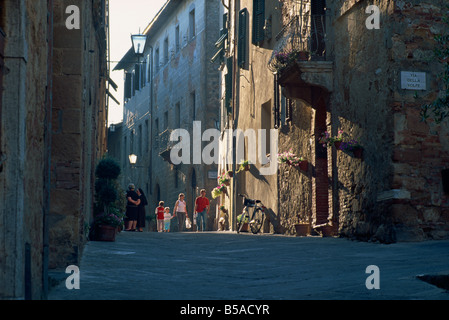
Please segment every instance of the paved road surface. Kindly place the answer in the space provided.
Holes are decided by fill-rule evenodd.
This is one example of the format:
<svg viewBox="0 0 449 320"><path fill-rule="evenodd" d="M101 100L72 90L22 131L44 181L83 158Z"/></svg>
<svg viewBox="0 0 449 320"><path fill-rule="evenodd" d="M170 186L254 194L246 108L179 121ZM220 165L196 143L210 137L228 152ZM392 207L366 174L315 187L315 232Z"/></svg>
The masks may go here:
<svg viewBox="0 0 449 320"><path fill-rule="evenodd" d="M50 291L49 300L254 300L355 299L428 299L449 300L449 292L420 280L415 276L425 274L449 274L449 241L432 241L416 243L400 243L388 245L352 241L345 239L313 237L290 237L275 235L236 234L231 232L181 233L120 233L115 242L88 242L80 266L80 290L67 290L65 280L68 276L64 271L52 272L52 276L64 281ZM375 273L366 273L366 268L372 264L379 268L379 289L367 290L366 281L373 286Z"/></svg>

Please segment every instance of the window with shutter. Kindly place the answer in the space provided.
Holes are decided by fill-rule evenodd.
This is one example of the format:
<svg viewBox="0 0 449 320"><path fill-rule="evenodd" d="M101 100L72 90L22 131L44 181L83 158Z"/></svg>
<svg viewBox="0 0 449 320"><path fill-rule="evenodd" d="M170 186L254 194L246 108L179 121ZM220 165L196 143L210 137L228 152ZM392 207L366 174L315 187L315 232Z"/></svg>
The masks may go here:
<svg viewBox="0 0 449 320"><path fill-rule="evenodd" d="M145 59L141 67L141 88L145 87L147 80L147 62Z"/></svg>
<svg viewBox="0 0 449 320"><path fill-rule="evenodd" d="M135 67L134 78L135 76L134 83L134 91L136 91L140 90L141 80L141 66L140 64L136 64Z"/></svg>
<svg viewBox="0 0 449 320"><path fill-rule="evenodd" d="M238 39L238 66L242 68L243 68L246 62L247 50L247 11L246 9L242 9L239 13L239 19L238 32L239 30Z"/></svg>
<svg viewBox="0 0 449 320"><path fill-rule="evenodd" d="M226 62L227 66L227 73L225 76L225 101L224 101L226 109L228 114L233 112L232 111L232 106L233 88L232 83L233 85L233 57L229 57Z"/></svg>
<svg viewBox="0 0 449 320"><path fill-rule="evenodd" d="M193 40L196 34L196 28L195 13L195 9L192 9L189 14L189 40Z"/></svg>
<svg viewBox="0 0 449 320"><path fill-rule="evenodd" d="M258 45L264 40L264 36L265 14L265 0L253 0L253 26L252 31L253 29L252 42L253 44Z"/></svg>
<svg viewBox="0 0 449 320"><path fill-rule="evenodd" d="M132 78L132 74L130 73L126 73L125 78L125 83L124 98L126 99L130 99L131 97L132 91L131 93Z"/></svg>
<svg viewBox="0 0 449 320"><path fill-rule="evenodd" d="M132 75L132 89L131 94L132 92L132 98L135 94L137 85L136 84L136 77L135 70L133 70Z"/></svg>
<svg viewBox="0 0 449 320"><path fill-rule="evenodd" d="M215 62L219 57L220 64L224 62L224 55L226 47L226 43L228 38L227 19L228 16L226 12L223 16L223 27L220 31L220 37L215 44L215 46L218 50L211 59L211 63Z"/></svg>

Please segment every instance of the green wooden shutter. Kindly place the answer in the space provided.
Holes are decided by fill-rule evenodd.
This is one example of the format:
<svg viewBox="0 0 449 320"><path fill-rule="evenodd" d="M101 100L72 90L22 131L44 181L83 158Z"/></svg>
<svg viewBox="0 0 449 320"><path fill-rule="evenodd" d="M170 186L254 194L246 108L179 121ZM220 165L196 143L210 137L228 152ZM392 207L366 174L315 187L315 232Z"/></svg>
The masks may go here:
<svg viewBox="0 0 449 320"><path fill-rule="evenodd" d="M141 86L141 68L140 64L136 64L135 67L135 74L134 87L134 91L140 90Z"/></svg>
<svg viewBox="0 0 449 320"><path fill-rule="evenodd" d="M239 13L239 19L238 32L239 30L238 39L238 64L239 68L244 66L246 62L247 50L247 11L246 9L242 9Z"/></svg>
<svg viewBox="0 0 449 320"><path fill-rule="evenodd" d="M227 73L225 76L225 106L228 114L233 112L232 111L232 107L231 102L232 104L233 90L233 61L233 57L229 57L226 62L227 66Z"/></svg>
<svg viewBox="0 0 449 320"><path fill-rule="evenodd" d="M265 0L253 0L253 26L252 31L253 29L252 42L253 44L257 45L261 44L259 43L264 40L264 35L265 13Z"/></svg>
<svg viewBox="0 0 449 320"><path fill-rule="evenodd" d="M126 73L125 83L124 98L126 99L130 99L131 97L131 90L132 74L130 73Z"/></svg>

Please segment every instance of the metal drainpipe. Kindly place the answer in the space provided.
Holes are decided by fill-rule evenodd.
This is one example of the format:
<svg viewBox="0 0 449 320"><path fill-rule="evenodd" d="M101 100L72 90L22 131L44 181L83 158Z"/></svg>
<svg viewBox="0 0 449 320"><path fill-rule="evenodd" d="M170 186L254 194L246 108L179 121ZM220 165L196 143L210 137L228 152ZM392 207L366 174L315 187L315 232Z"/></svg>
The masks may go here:
<svg viewBox="0 0 449 320"><path fill-rule="evenodd" d="M233 3L233 11L234 29L232 38L233 46L233 77L232 86L233 90L232 95L232 126L231 130L232 134L233 153L233 172L235 173L237 170L236 146L237 147L236 141L236 137L234 136L233 132L238 125L238 119L236 119L236 108L238 103L237 98L237 79L238 81L237 72L238 67L237 62L237 48L235 39L237 32L237 20L236 18L238 14L237 1L231 2L230 0L229 5L230 8ZM234 176L233 183L232 202L233 214L233 219L232 223L234 228L236 226L237 208L237 183L239 179L236 174Z"/></svg>
<svg viewBox="0 0 449 320"><path fill-rule="evenodd" d="M152 168L153 164L153 93L154 95L153 88L154 83L153 80L153 69L154 65L153 60L153 48L151 45L150 50L149 68L150 92L150 115L149 128L150 134L149 139L151 143L151 145L149 149L150 154L149 159L149 177L150 181L149 186L149 195L153 195L153 190L152 192L153 184L153 172ZM158 199L155 201L159 201Z"/></svg>
<svg viewBox="0 0 449 320"><path fill-rule="evenodd" d="M47 77L46 100L44 130L44 144L45 152L44 175L44 188L43 223L43 246L42 275L43 297L46 300L48 296L48 276L49 254L49 234L48 217L50 209L51 169L51 133L52 129L51 124L53 83L52 79L53 73L53 11L53 0L47 0L47 40L48 44L47 63Z"/></svg>

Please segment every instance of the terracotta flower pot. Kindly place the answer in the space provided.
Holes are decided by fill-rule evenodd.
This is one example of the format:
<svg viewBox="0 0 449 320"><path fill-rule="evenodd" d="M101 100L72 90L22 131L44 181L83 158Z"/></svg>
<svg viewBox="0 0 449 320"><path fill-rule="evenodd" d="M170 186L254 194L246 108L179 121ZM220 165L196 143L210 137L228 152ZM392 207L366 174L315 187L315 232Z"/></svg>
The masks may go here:
<svg viewBox="0 0 449 320"><path fill-rule="evenodd" d="M360 159L362 159L363 155L363 148L355 148L353 151L354 157Z"/></svg>
<svg viewBox="0 0 449 320"><path fill-rule="evenodd" d="M298 60L301 61L308 61L309 59L309 52L305 51L300 51L299 54Z"/></svg>
<svg viewBox="0 0 449 320"><path fill-rule="evenodd" d="M305 161L301 161L299 164L299 166L300 170L304 171L308 171L308 161L304 160Z"/></svg>
<svg viewBox="0 0 449 320"><path fill-rule="evenodd" d="M322 236L325 237L331 237L335 236L335 232L333 226L323 226L321 229Z"/></svg>
<svg viewBox="0 0 449 320"><path fill-rule="evenodd" d="M295 224L296 234L296 236L307 236L310 232L310 224Z"/></svg>
<svg viewBox="0 0 449 320"><path fill-rule="evenodd" d="M97 228L97 232L96 239L97 241L101 241L114 242L116 237L117 229L116 227L105 225L99 225Z"/></svg>

